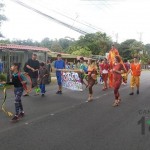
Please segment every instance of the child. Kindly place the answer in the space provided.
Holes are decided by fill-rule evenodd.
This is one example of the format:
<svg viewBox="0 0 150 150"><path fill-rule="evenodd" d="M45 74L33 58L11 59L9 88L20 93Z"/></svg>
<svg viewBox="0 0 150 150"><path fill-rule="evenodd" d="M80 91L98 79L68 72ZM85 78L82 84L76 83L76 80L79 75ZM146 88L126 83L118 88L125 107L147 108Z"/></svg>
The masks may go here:
<svg viewBox="0 0 150 150"><path fill-rule="evenodd" d="M24 117L24 113L23 106L21 101L21 97L23 93L23 85L21 85L26 83L26 81L24 79L23 75L19 73L20 65L19 63L14 63L11 67L11 71L13 72L12 77L12 82L7 83L7 84L14 85L15 102L15 109L16 113L14 117L13 116L12 121L17 121L21 116L21 118Z"/></svg>
<svg viewBox="0 0 150 150"><path fill-rule="evenodd" d="M129 74L131 71L131 79L130 83L131 89L131 93L128 95L134 95L134 88L136 84L137 90L137 94L139 94L140 79L141 71L141 66L137 57L134 57L134 61L132 64L131 62L130 69L128 72Z"/></svg>
<svg viewBox="0 0 150 150"><path fill-rule="evenodd" d="M41 94L43 94L40 96L44 96L45 92L45 86L47 79L48 75L48 71L47 68L46 68L44 63L43 62L41 63L40 64L39 74L38 81L40 85Z"/></svg>

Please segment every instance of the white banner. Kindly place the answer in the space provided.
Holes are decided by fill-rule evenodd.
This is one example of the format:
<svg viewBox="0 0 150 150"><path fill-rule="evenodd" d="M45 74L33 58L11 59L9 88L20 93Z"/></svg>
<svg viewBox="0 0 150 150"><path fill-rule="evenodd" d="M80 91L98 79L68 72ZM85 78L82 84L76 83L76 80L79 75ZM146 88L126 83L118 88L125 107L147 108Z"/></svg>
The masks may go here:
<svg viewBox="0 0 150 150"><path fill-rule="evenodd" d="M82 86L82 84L79 77L78 73L74 72L62 72L62 86L65 88L76 91L83 91Z"/></svg>

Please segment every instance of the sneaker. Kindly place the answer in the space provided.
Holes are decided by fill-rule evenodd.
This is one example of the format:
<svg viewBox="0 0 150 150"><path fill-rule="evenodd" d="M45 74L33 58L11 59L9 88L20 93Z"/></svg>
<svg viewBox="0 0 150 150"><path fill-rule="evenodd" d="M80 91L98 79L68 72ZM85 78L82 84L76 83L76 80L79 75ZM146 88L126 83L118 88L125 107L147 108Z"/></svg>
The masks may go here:
<svg viewBox="0 0 150 150"><path fill-rule="evenodd" d="M137 90L137 94L139 94L139 90Z"/></svg>
<svg viewBox="0 0 150 150"><path fill-rule="evenodd" d="M62 94L62 91L57 91L56 94Z"/></svg>
<svg viewBox="0 0 150 150"><path fill-rule="evenodd" d="M62 94L62 91L59 91L59 94Z"/></svg>
<svg viewBox="0 0 150 150"><path fill-rule="evenodd" d="M132 92L128 95L134 95L134 93Z"/></svg>
<svg viewBox="0 0 150 150"><path fill-rule="evenodd" d="M57 91L56 94L59 94L60 91Z"/></svg>
<svg viewBox="0 0 150 150"><path fill-rule="evenodd" d="M40 96L44 97L46 95L43 94Z"/></svg>
<svg viewBox="0 0 150 150"><path fill-rule="evenodd" d="M17 116L20 118L24 117L24 112L22 112Z"/></svg>
<svg viewBox="0 0 150 150"><path fill-rule="evenodd" d="M16 114L12 119L12 121L18 121L19 119L19 118Z"/></svg>

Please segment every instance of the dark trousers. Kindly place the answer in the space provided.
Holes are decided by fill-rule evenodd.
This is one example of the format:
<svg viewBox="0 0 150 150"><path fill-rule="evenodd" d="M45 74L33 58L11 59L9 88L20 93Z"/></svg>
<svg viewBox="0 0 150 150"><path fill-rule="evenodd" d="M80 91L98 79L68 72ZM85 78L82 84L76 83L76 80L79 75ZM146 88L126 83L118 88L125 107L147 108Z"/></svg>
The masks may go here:
<svg viewBox="0 0 150 150"><path fill-rule="evenodd" d="M23 93L23 87L16 87L18 88L14 88L15 100L15 107L16 115L19 115L19 111L21 111L22 113L23 109L22 102L21 101L21 97Z"/></svg>
<svg viewBox="0 0 150 150"><path fill-rule="evenodd" d="M45 92L45 84L40 84L40 89L42 94L46 93Z"/></svg>

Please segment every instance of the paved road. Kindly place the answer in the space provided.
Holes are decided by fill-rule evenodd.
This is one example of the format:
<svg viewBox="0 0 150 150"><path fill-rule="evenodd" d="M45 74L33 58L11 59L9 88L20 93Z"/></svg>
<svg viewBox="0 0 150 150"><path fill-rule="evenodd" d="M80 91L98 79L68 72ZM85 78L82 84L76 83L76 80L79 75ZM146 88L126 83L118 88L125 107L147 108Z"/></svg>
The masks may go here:
<svg viewBox="0 0 150 150"><path fill-rule="evenodd" d="M150 119L150 72L146 72L142 73L140 95L129 96L129 85L123 86L121 87L120 91L122 99L122 104L118 107L113 109L112 104L114 99L112 90L110 89L103 93L101 85L94 86L95 94L95 100L89 104L86 101L88 91L86 90L82 92L75 92L64 89L63 95L55 95L56 86L51 86L47 87L46 97L42 98L40 96L36 97L32 95L29 97L23 98L24 107L26 114L25 118L14 124L9 121L10 119L0 112L0 150L150 150L150 132L148 129L148 125L146 122L142 129L145 129L145 134L141 134L142 119L138 125L138 121L144 116L145 122ZM9 110L13 111L14 108L13 103L13 99L10 90L7 101L7 106Z"/></svg>

